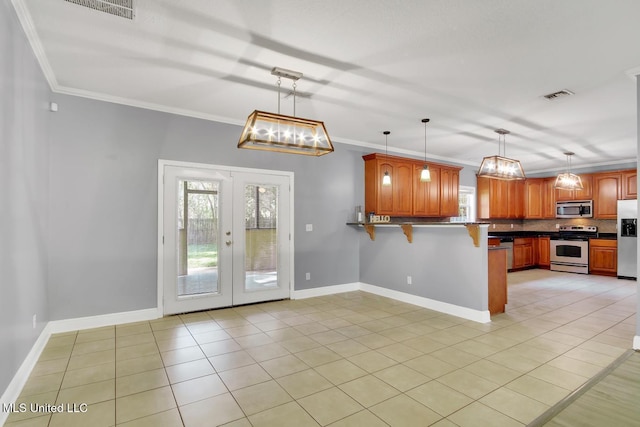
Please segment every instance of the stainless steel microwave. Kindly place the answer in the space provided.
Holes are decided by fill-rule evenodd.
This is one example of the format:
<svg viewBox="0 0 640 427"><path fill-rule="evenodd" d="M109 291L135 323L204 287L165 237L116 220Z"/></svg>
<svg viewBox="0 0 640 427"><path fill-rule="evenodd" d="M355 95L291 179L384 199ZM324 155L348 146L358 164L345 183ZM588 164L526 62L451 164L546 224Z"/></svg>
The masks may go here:
<svg viewBox="0 0 640 427"><path fill-rule="evenodd" d="M584 200L582 201L568 201L556 202L556 218L593 218L593 200Z"/></svg>

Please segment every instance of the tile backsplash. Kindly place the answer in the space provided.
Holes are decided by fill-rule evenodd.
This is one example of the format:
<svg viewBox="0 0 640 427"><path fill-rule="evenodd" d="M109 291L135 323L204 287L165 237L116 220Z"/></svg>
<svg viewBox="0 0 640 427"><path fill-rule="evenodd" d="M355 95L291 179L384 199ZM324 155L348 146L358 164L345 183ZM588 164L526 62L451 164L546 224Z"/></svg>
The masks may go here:
<svg viewBox="0 0 640 427"><path fill-rule="evenodd" d="M563 225L582 225L597 226L600 233L616 233L616 220L598 220L592 218L588 219L560 219L538 220L489 220L490 223L489 232L494 231L546 231L553 232L557 231L556 224Z"/></svg>

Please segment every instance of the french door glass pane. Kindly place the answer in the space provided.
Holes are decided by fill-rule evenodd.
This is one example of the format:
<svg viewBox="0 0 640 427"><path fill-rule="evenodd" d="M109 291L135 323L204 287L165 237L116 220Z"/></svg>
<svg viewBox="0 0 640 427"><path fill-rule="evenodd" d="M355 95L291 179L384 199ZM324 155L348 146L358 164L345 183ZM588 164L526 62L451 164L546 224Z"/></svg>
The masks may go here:
<svg viewBox="0 0 640 427"><path fill-rule="evenodd" d="M219 228L219 186L218 182L190 180L179 180L178 191L177 251L178 255L177 278L177 285L178 296L186 296L200 294L219 293L218 256Z"/></svg>
<svg viewBox="0 0 640 427"><path fill-rule="evenodd" d="M246 243L245 258L245 291L261 290L278 287L277 272L278 261L277 257L278 249L277 229L278 223L278 186L272 185L250 184L245 186L245 239Z"/></svg>

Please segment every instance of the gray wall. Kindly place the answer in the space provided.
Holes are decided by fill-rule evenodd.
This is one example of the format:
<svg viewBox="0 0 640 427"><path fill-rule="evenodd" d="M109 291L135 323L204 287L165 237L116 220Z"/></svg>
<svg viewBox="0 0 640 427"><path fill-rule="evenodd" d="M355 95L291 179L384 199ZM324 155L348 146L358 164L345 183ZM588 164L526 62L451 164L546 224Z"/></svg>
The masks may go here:
<svg viewBox="0 0 640 427"><path fill-rule="evenodd" d="M46 300L47 296L47 258L46 237L48 230L48 129L49 113L47 109L50 92L9 0L0 3L0 42L2 57L0 66L0 181L0 392L5 390L41 332L48 317ZM38 323L35 330L32 326L32 315L37 313Z"/></svg>
<svg viewBox="0 0 640 427"><path fill-rule="evenodd" d="M638 140L637 143L638 153L640 153L640 75L637 75L636 78L637 102L637 136ZM636 337L640 337L640 286L637 289L637 301L636 324ZM638 251L638 268L640 268L640 250ZM638 210L640 213L640 204ZM639 242L639 249L640 249L640 240ZM640 183L640 177L639 180Z"/></svg>
<svg viewBox="0 0 640 427"><path fill-rule="evenodd" d="M488 310L488 277L487 228L481 228L481 247L475 247L466 229L463 226L428 228L413 227L413 243L409 243L399 227L376 227L374 242L362 231L360 241L360 281L369 284L481 311ZM412 276L412 285L407 284L407 276Z"/></svg>
<svg viewBox="0 0 640 427"><path fill-rule="evenodd" d="M357 204L363 204L363 165L361 148L337 144L335 153L317 158L313 157L236 149L241 127L58 94L55 98L60 110L53 116L51 144L50 217L52 228L50 235L50 265L49 304L53 320L156 307L157 195L157 159L187 161L221 165L291 171L295 173L295 290L359 281L358 258L358 233L345 225ZM307 223L313 224L313 232L304 231ZM311 272L311 280L305 280L305 272Z"/></svg>

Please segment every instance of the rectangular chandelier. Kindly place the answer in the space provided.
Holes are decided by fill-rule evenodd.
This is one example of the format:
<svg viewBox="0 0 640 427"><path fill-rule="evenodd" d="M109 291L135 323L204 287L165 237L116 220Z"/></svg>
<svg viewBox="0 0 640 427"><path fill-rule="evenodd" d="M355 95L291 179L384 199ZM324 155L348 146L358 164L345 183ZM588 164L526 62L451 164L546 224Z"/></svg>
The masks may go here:
<svg viewBox="0 0 640 427"><path fill-rule="evenodd" d="M557 177L555 183L554 188L558 189L571 190L580 190L584 189L581 178L577 175L572 173L567 172L565 173L560 173Z"/></svg>
<svg viewBox="0 0 640 427"><path fill-rule="evenodd" d="M521 163L517 160L495 155L483 158L478 174L478 176L482 176L505 180L522 180L526 179Z"/></svg>
<svg viewBox="0 0 640 427"><path fill-rule="evenodd" d="M334 149L323 122L315 120L272 113L255 110L248 118L238 143L238 148L272 151L313 156L319 156L333 152Z"/></svg>

